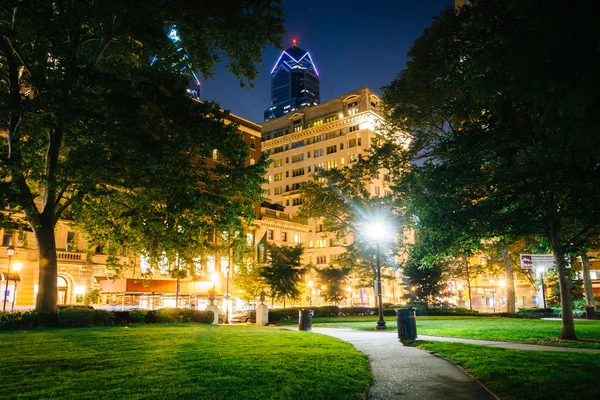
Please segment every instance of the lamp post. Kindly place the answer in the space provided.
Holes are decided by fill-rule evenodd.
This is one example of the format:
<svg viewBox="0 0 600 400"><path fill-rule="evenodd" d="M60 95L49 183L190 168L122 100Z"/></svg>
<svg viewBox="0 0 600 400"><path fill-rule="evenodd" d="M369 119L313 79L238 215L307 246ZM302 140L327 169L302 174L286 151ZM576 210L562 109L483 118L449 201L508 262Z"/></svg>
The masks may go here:
<svg viewBox="0 0 600 400"><path fill-rule="evenodd" d="M213 283L213 287L212 290L209 291L209 300L211 303L211 305L213 305L216 298L216 282L217 282L219 278L217 273L212 273L211 272L210 277Z"/></svg>
<svg viewBox="0 0 600 400"><path fill-rule="evenodd" d="M506 292L504 288L506 287L506 280L502 279L499 282L499 286L503 288L503 293L506 294ZM501 312L503 312L503 307L501 303Z"/></svg>
<svg viewBox="0 0 600 400"><path fill-rule="evenodd" d="M347 289L348 289L349 295L349 306L352 307L353 307L353 301L352 284L352 277L349 277L349 285Z"/></svg>
<svg viewBox="0 0 600 400"><path fill-rule="evenodd" d="M15 279L14 284L14 288L12 297L12 301L11 312L14 312L15 301L16 297L17 289L17 284L18 280ZM16 272L20 271L22 267L22 264L18 262L15 262L13 265L12 269Z"/></svg>
<svg viewBox="0 0 600 400"><path fill-rule="evenodd" d="M545 278L545 269L542 267L541 267L537 269L537 270L540 275L541 284L542 298L542 303L544 310L546 307L545 286L544 280Z"/></svg>
<svg viewBox="0 0 600 400"><path fill-rule="evenodd" d="M4 294L3 309L3 313L5 312L6 308L7 297L8 287L8 282L10 277L11 261L12 256L15 254L15 250L14 246L10 245L9 245L6 250L6 254L8 257L8 269L6 279L5 289Z"/></svg>
<svg viewBox="0 0 600 400"><path fill-rule="evenodd" d="M229 316L229 300L230 296L229 291L229 280L230 268L229 264L226 268L226 292L225 296L226 300L226 314L224 323L226 324L230 323L228 322Z"/></svg>
<svg viewBox="0 0 600 400"><path fill-rule="evenodd" d="M495 280L493 279L491 279L490 282L492 286L492 290L493 304L493 312L495 315L495 291L494 286Z"/></svg>
<svg viewBox="0 0 600 400"><path fill-rule="evenodd" d="M383 330L387 329L383 314L382 298L381 275L380 246L380 242L387 236L387 226L381 221L374 220L376 221L370 221L367 226L367 234L371 240L376 244L376 259L377 277L375 285L376 296L378 300L378 320L375 329L378 330Z"/></svg>
<svg viewBox="0 0 600 400"><path fill-rule="evenodd" d="M313 281L309 281L307 285L307 286L309 289L309 307L312 307L312 292L314 284Z"/></svg>

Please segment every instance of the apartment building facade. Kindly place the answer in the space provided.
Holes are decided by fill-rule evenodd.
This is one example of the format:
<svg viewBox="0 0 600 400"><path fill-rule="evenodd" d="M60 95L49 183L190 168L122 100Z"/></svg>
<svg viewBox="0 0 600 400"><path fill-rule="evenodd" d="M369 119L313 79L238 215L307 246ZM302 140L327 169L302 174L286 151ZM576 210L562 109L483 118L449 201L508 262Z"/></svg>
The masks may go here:
<svg viewBox="0 0 600 400"><path fill-rule="evenodd" d="M330 169L351 166L367 153L376 134L376 126L383 120L378 110L381 100L377 94L368 88L363 88L343 95L319 105L291 112L282 117L264 123L262 129L262 150L264 154L268 153L272 162L267 172L267 182L264 186L266 202L282 207L286 214L293 216L298 212L303 202L301 191L302 185L313 178L313 174L320 169ZM352 243L352 235L339 239L332 233L324 232L322 222L318 220L310 220L307 226L305 262L320 267L336 263L337 258L345 251L345 246ZM388 268L381 274L394 278L382 281L383 302L398 303L404 293L404 287L399 270ZM372 288L351 288L346 304L371 306L376 303ZM374 196L384 195L388 190L389 181L383 171L378 178L369 183L369 191ZM307 297L312 294L312 304L319 304L319 287L314 285ZM282 242L293 243L283 228L273 228L287 239ZM307 281L314 278L307 276Z"/></svg>

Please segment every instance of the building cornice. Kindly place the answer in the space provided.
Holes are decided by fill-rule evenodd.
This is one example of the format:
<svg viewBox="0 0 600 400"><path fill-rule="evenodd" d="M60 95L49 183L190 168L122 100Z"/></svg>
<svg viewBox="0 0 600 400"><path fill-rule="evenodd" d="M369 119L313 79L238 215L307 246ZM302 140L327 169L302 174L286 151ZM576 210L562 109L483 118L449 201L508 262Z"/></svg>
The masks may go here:
<svg viewBox="0 0 600 400"><path fill-rule="evenodd" d="M351 125L372 120L383 120L383 118L372 110L369 110L350 116L315 127L307 128L297 132L266 141L262 141L261 148L264 151L278 146L284 144L302 139L321 133Z"/></svg>

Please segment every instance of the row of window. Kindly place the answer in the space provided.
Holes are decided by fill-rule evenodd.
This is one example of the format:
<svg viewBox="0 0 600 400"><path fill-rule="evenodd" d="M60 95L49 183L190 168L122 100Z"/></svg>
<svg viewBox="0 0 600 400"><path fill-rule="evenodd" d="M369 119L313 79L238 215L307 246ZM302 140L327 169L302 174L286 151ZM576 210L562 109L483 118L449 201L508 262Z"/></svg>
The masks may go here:
<svg viewBox="0 0 600 400"><path fill-rule="evenodd" d="M346 165L346 158L342 156L339 160L339 164L337 159L330 160L325 163L319 163L305 167L293 169L291 171L291 177L296 177L305 175L307 173L315 172L319 170L324 168L331 169L336 168L340 166ZM290 177L290 171L274 173L271 180L271 176L268 177L269 184L272 181L276 182L281 181L285 179ZM361 154L351 154L348 158L348 163L354 163L358 161L362 156ZM275 190L275 194L281 194Z"/></svg>
<svg viewBox="0 0 600 400"><path fill-rule="evenodd" d="M281 231L280 234L280 241L284 242L293 241L291 242L297 244L301 243L301 237L299 233L290 233L285 231ZM267 240L274 240L275 235L274 230L268 228L267 233Z"/></svg>
<svg viewBox="0 0 600 400"><path fill-rule="evenodd" d="M306 153L306 158L317 158L325 155L326 154L331 154L335 153L339 150L343 150L345 145L343 142L338 144L319 149L314 150ZM352 148L357 146L361 146L361 138L353 138L348 141L348 148ZM291 163L295 163L299 162L304 161L305 157L303 152L295 155L291 156ZM280 167L284 165L284 158L273 159L273 167ZM290 157L285 157L285 163L290 163Z"/></svg>
<svg viewBox="0 0 600 400"><path fill-rule="evenodd" d="M302 147L320 142L337 138L346 134L341 130L339 130L317 135L306 139L283 145L274 148L269 151L272 154L277 154L288 150ZM359 125L354 125L347 128L347 133L355 132L359 130ZM301 126L297 127L301 129Z"/></svg>

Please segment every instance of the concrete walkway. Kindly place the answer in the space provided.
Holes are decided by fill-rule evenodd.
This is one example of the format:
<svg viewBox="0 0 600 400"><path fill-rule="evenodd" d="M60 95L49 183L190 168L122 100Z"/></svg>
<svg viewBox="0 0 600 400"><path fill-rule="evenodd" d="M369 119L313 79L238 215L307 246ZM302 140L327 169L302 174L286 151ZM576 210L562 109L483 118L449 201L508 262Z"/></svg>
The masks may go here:
<svg viewBox="0 0 600 400"><path fill-rule="evenodd" d="M313 328L313 332L329 335L351 343L360 351L368 356L375 380L370 392L369 400L409 399L436 400L438 399L451 400L465 399L480 400L496 399L487 390L460 368L446 360L414 347L403 346L398 340L395 332L360 331L349 329L325 328Z"/></svg>
<svg viewBox="0 0 600 400"><path fill-rule="evenodd" d="M577 352L600 353L600 349L565 347L538 345L504 341L494 341L475 339L471 339L448 337L422 335L418 335L417 339L420 340L435 341L450 342L454 342L479 345L517 350L536 351L567 352ZM385 334L389 334L392 332L385 332ZM394 336L397 337L395 332L394 330Z"/></svg>

